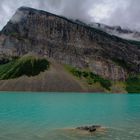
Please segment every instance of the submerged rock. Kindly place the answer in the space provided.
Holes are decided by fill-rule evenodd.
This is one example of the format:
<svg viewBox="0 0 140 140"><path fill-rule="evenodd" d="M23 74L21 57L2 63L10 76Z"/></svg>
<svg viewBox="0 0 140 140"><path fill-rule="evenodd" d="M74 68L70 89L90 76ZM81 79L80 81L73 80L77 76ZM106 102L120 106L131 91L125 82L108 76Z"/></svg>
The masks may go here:
<svg viewBox="0 0 140 140"><path fill-rule="evenodd" d="M90 132L94 132L101 128L101 126L97 125L93 125L91 126L85 126L75 128L78 130L82 130Z"/></svg>

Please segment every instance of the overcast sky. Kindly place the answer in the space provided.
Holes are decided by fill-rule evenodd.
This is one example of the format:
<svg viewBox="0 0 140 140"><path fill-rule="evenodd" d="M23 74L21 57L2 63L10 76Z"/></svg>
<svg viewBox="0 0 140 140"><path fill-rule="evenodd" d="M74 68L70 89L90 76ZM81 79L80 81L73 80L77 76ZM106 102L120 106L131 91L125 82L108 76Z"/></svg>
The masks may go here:
<svg viewBox="0 0 140 140"><path fill-rule="evenodd" d="M119 25L123 27L129 28L136 29L140 31L140 0L0 0L0 29L4 28L3 27L12 16L15 13L16 9L22 6L26 6L44 10L57 14L65 16L71 18L78 19L89 22L99 22L110 25Z"/></svg>

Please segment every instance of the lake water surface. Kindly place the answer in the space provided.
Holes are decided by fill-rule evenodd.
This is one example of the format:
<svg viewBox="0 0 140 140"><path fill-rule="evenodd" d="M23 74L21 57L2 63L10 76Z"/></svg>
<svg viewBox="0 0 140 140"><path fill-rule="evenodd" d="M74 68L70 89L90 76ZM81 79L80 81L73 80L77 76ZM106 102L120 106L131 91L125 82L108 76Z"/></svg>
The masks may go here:
<svg viewBox="0 0 140 140"><path fill-rule="evenodd" d="M67 93L5 93L1 92L0 97L0 140L140 140L140 95L138 94L89 94ZM93 125L98 124L106 128L106 130L102 132L98 132L94 134L90 134L78 133L68 129L74 128L80 126L89 125Z"/></svg>

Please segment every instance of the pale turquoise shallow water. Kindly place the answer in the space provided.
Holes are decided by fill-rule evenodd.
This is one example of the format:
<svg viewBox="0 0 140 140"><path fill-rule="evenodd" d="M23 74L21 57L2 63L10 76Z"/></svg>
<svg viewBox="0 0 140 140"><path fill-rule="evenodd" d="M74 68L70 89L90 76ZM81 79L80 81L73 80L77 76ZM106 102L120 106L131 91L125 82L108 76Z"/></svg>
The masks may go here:
<svg viewBox="0 0 140 140"><path fill-rule="evenodd" d="M67 94L61 93L2 93L1 91L0 98L0 140L140 140L140 95L136 94L132 95L128 94L85 94L71 93ZM106 131L101 133L95 133L94 135L80 134L66 130L66 128L74 128L78 126L88 125L97 124L106 127Z"/></svg>

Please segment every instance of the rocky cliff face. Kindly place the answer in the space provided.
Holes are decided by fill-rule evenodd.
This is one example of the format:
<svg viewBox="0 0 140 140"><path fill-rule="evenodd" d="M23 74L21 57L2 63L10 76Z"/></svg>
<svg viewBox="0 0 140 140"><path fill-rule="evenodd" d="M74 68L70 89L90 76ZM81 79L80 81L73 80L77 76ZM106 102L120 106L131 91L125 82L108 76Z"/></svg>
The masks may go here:
<svg viewBox="0 0 140 140"><path fill-rule="evenodd" d="M50 13L25 7L20 7L10 21L6 25L1 32L0 39L0 53L1 57L7 55L11 57L16 56L21 56L30 52L34 52L41 55L55 60L61 63L68 64L80 68L85 68L90 70L96 74L98 74L106 78L113 80L125 80L127 74L131 72L136 73L140 73L140 47L136 45L131 44L126 41L93 28L80 24L78 24L72 21L62 17L54 15Z"/></svg>

